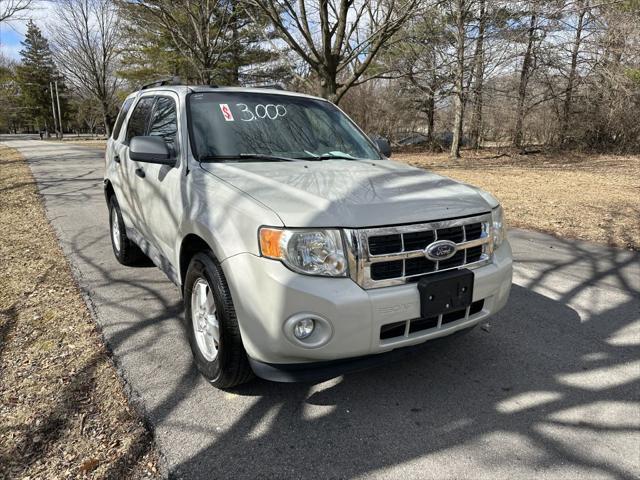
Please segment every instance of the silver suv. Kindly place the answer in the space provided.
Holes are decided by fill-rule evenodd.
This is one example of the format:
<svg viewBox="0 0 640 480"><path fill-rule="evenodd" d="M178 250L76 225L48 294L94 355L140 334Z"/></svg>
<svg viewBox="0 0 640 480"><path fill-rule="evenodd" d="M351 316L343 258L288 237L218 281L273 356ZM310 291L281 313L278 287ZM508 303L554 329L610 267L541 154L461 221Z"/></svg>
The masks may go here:
<svg viewBox="0 0 640 480"><path fill-rule="evenodd" d="M502 210L495 198L478 189L390 159L389 143L370 140L338 107L323 99L275 89L223 88L158 84L131 94L123 105L107 147L104 186L109 209L113 252L122 265L132 265L148 257L183 291L185 319L195 362L201 373L216 387L229 388L257 376L276 381L318 381L410 352L412 346L473 327L505 306L511 286L512 254L505 233Z"/></svg>

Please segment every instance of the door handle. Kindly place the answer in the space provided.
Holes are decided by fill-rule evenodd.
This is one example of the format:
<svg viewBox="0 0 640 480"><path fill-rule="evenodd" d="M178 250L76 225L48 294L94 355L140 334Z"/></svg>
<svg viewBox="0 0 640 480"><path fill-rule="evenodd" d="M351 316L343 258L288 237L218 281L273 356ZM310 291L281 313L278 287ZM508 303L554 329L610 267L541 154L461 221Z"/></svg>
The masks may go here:
<svg viewBox="0 0 640 480"><path fill-rule="evenodd" d="M141 168L136 168L135 171L135 173L138 177L143 178L145 177L145 173L143 169Z"/></svg>
<svg viewBox="0 0 640 480"><path fill-rule="evenodd" d="M115 162L116 163L120 164L120 158L118 154L115 154L113 158Z"/></svg>

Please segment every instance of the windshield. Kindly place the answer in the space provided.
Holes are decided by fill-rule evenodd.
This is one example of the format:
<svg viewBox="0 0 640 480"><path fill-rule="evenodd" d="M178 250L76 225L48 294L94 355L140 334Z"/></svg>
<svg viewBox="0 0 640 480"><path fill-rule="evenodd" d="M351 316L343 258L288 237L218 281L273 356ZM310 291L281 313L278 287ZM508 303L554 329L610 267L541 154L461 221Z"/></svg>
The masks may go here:
<svg viewBox="0 0 640 480"><path fill-rule="evenodd" d="M260 155L290 159L321 159L335 157L359 159L377 159L381 158L371 143L342 112L329 102L304 97L244 92L193 93L189 98L190 120L190 133L195 156L200 160L210 160L241 157L261 160Z"/></svg>

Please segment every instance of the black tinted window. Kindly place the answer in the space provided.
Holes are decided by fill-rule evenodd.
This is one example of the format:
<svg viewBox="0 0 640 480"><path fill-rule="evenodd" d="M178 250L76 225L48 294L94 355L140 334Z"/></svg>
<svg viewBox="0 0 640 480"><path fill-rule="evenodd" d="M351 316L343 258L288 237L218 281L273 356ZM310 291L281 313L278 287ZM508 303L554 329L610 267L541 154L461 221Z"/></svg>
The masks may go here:
<svg viewBox="0 0 640 480"><path fill-rule="evenodd" d="M131 106L135 98L129 98L124 102L116 120L113 130L112 134L112 138L117 139L119 136L122 125Z"/></svg>
<svg viewBox="0 0 640 480"><path fill-rule="evenodd" d="M145 135L149 117L150 115L155 98L153 97L145 97L138 102L129 120L126 137L125 141L128 143L132 137Z"/></svg>
<svg viewBox="0 0 640 480"><path fill-rule="evenodd" d="M163 138L173 155L175 156L177 152L177 144L176 140L177 134L177 116L175 103L173 99L166 97L157 97L155 106L152 118L147 135L152 136L159 136Z"/></svg>

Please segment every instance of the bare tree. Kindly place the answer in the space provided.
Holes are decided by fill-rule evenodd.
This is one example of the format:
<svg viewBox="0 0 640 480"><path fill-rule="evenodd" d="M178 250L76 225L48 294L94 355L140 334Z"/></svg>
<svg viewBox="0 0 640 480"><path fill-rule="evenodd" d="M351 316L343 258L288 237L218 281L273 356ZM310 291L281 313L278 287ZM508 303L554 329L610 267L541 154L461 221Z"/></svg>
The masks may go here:
<svg viewBox="0 0 640 480"><path fill-rule="evenodd" d="M284 0L248 0L263 10L271 21L277 33L298 56L305 62L320 81L320 93L325 98L338 102L350 88L368 80L376 75L364 76L365 72L369 69L377 55L415 11L420 0L319 0L315 1L301 0L296 1Z"/></svg>
<svg viewBox="0 0 640 480"><path fill-rule="evenodd" d="M414 63L407 71L406 76L412 87L416 89L421 93L418 101L419 109L426 117L426 142L431 143L434 141L436 98L437 93L441 87L441 79L437 71L437 54L435 49L431 48L424 51L422 58L426 62L427 68L424 74L425 79L419 79L413 68Z"/></svg>
<svg viewBox="0 0 640 480"><path fill-rule="evenodd" d="M114 5L110 0L59 0L57 12L58 18L53 31L54 56L61 72L82 94L95 98L102 110L103 121L106 134L110 135L116 100L115 95L119 82L116 76L118 46L120 41L120 28Z"/></svg>
<svg viewBox="0 0 640 480"><path fill-rule="evenodd" d="M568 76L565 96L563 106L560 134L560 143L564 144L567 140L572 104L574 86L575 86L579 53L581 48L582 36L585 20L589 7L589 2L584 0L576 0L577 13L575 32L571 53L570 67Z"/></svg>
<svg viewBox="0 0 640 480"><path fill-rule="evenodd" d="M467 16L472 2L468 0L455 0L452 6L455 23L454 31L456 63L454 73L454 86L453 90L454 106L454 117L453 134L450 155L453 158L459 158L463 131L463 123L465 99L465 55L466 33L465 25Z"/></svg>
<svg viewBox="0 0 640 480"><path fill-rule="evenodd" d="M346 95L343 107L365 125L369 132L388 132L391 138L405 144L423 143L433 147L433 133L453 127L462 138L461 119L472 144L480 140L502 144L515 142L521 149L527 142L568 147L614 151L637 152L640 147L640 124L637 120L640 100L640 2L597 2L590 0L524 0L516 2L497 0L448 0L433 4L426 15L413 15L374 62L375 72L396 67L399 79L390 81L389 75L353 89ZM452 141L449 135L436 135L436 140ZM458 14L469 9L465 20Z"/></svg>
<svg viewBox="0 0 640 480"><path fill-rule="evenodd" d="M478 148L480 141L480 133L482 121L483 84L484 80L484 59L485 55L484 46L484 41L486 22L486 4L485 0L479 0L479 7L478 30L474 55L474 81L472 92L473 104L473 108L470 121L470 143L473 148Z"/></svg>
<svg viewBox="0 0 640 480"><path fill-rule="evenodd" d="M389 51L385 60L390 66L395 66L399 71L401 78L402 95L408 97L412 102L420 116L424 115L425 125L419 131L425 134L427 143L433 145L435 138L435 128L436 106L439 99L450 94L450 89L444 87L449 85L451 75L452 63L446 31L448 25L446 15L435 5L425 10L423 15L415 16L407 22L399 39Z"/></svg>
<svg viewBox="0 0 640 480"><path fill-rule="evenodd" d="M25 13L29 11L33 3L33 0L0 0L0 22L12 19L13 20L20 20L25 18Z"/></svg>
<svg viewBox="0 0 640 480"><path fill-rule="evenodd" d="M537 26L537 22L538 16L535 8L531 11L529 27L527 33L527 46L523 57L518 90L518 96L516 118L516 122L513 141L514 146L521 147L523 140L523 126L525 114L525 100L527 91L527 87L532 68L535 37Z"/></svg>

